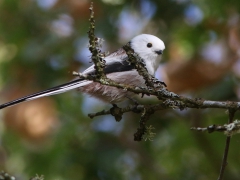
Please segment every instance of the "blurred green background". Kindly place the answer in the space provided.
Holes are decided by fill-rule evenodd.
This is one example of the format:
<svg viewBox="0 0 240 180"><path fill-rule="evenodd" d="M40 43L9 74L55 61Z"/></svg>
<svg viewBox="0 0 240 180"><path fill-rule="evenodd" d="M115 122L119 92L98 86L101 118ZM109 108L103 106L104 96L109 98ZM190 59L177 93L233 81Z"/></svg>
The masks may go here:
<svg viewBox="0 0 240 180"><path fill-rule="evenodd" d="M183 111L175 110L168 110L156 112L147 124L154 126L156 135L153 141L133 142L133 136L138 126L139 114L126 113L122 122L116 122L112 116L104 116L92 119L88 118L87 114L112 107L90 97L74 91L60 95L44 98L8 108L0 111L0 168L21 179L29 179L37 174L44 175L45 179L58 180L74 179L79 180L85 179L92 180L98 179L153 180L157 179L172 180L200 180L217 179L225 144L225 136L220 133L209 134L190 131L190 127L226 123L228 116L225 110L218 110L210 109L200 110L188 109ZM194 98L198 97L214 100L231 100L238 101L240 96L239 82L240 72L240 39L239 35L240 19L240 1L226 0L213 1L205 0L200 1L180 0L95 0L94 5L96 20L96 35L104 39L103 50L112 52L138 34L147 33L157 36L165 42L166 48L163 57L163 61L155 76L167 84L170 91ZM81 71L90 65L90 54L88 50L88 40L87 36L90 0L0 0L0 104L18 97L64 83L72 79L71 71ZM225 179L236 180L240 178L240 146L239 135L232 137ZM146 104L157 103L157 99L149 97L141 101ZM234 118L239 118L238 112Z"/></svg>

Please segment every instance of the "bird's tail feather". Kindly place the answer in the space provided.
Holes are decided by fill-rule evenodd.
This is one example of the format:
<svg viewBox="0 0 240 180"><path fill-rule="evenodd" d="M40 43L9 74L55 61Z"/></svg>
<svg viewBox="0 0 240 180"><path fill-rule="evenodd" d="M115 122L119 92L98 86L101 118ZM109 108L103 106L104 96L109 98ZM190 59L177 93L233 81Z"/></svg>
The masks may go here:
<svg viewBox="0 0 240 180"><path fill-rule="evenodd" d="M67 83L63 84L49 89L39 92L26 96L23 97L9 102L4 104L0 105L0 109L6 108L7 107L12 106L25 101L28 101L43 97L63 93L67 91L75 89L80 87L84 85L89 83L89 81L85 81L81 79L77 79Z"/></svg>

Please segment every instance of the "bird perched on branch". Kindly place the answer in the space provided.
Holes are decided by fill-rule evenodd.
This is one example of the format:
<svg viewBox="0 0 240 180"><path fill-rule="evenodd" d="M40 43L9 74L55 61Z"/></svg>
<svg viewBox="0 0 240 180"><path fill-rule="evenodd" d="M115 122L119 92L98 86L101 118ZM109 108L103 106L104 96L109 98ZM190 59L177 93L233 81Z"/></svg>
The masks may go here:
<svg viewBox="0 0 240 180"><path fill-rule="evenodd" d="M55 87L20 98L1 105L0 104L0 109L18 104L23 102L28 101L47 96L63 93L70 90L77 89L81 91L106 102L115 103L120 102L127 98L130 98L135 94L118 88L100 84L101 83L85 80L79 77L79 78L64 84ZM142 87L146 86L143 77L139 75L136 69L128 61L128 57L126 53L122 47L116 51L110 54L104 58L105 62L104 72L108 78L118 83ZM160 62L162 53L165 48L165 46L162 40L155 36L147 34L142 34L133 38L130 42L131 47L138 55L144 62L147 70L149 74L154 75L154 74L158 67ZM94 64L88 68L81 74L85 75L94 74L95 72Z"/></svg>

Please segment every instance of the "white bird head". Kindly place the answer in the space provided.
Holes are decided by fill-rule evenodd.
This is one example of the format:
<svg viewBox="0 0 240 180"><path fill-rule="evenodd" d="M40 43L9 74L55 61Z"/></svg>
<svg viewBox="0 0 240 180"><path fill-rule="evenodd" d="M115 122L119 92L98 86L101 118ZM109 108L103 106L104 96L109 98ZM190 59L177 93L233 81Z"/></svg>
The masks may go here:
<svg viewBox="0 0 240 180"><path fill-rule="evenodd" d="M155 36L148 34L142 34L133 38L130 42L133 49L145 62L149 73L153 75L158 67L159 66L160 58L157 58L162 55L163 51L165 48L164 42L162 40Z"/></svg>

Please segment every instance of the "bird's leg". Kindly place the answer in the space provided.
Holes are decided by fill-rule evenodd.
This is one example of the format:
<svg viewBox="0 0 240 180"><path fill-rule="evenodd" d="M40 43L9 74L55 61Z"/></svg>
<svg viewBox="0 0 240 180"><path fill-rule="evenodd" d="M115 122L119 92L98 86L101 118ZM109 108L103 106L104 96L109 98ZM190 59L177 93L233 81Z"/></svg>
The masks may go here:
<svg viewBox="0 0 240 180"><path fill-rule="evenodd" d="M118 123L122 118L123 113L121 112L121 108L120 108L115 104L114 103L112 104L113 106L110 110L111 115L114 116L115 119Z"/></svg>
<svg viewBox="0 0 240 180"><path fill-rule="evenodd" d="M116 105L118 104L112 103L112 104L113 108L119 107Z"/></svg>
<svg viewBox="0 0 240 180"><path fill-rule="evenodd" d="M134 107L133 112L135 113L139 113L140 112L137 108L139 104L138 101L132 98L127 96L127 97L130 101L134 103Z"/></svg>
<svg viewBox="0 0 240 180"><path fill-rule="evenodd" d="M126 98L127 98L132 102L133 102L135 106L138 106L139 105L138 101L130 97L126 96Z"/></svg>
<svg viewBox="0 0 240 180"><path fill-rule="evenodd" d="M164 83L166 82L161 81L159 81L163 86L167 87L168 86Z"/></svg>

